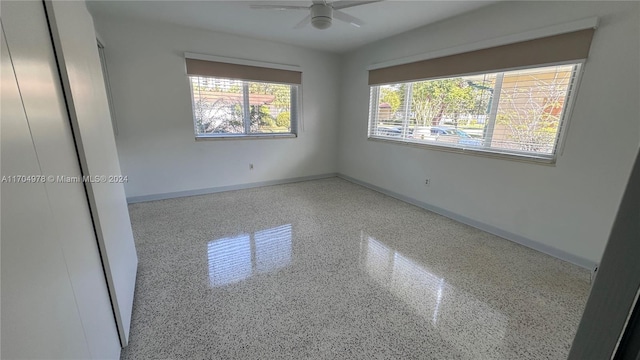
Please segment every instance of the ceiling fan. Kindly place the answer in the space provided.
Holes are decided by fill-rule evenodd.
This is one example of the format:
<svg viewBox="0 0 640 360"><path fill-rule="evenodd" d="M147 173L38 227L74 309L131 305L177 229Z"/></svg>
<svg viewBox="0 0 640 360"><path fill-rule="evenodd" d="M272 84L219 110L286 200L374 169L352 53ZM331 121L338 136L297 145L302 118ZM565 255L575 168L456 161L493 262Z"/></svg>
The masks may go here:
<svg viewBox="0 0 640 360"><path fill-rule="evenodd" d="M342 9L381 1L383 0L361 1L351 1L343 0L331 2L324 0L313 0L313 4L307 7L303 6L283 5L250 5L250 8L255 9L286 10L306 10L311 12L294 27L296 29L302 28L309 23L314 27L318 29L326 29L330 27L334 18L352 25L356 27L360 27L365 24L362 20L340 11Z"/></svg>

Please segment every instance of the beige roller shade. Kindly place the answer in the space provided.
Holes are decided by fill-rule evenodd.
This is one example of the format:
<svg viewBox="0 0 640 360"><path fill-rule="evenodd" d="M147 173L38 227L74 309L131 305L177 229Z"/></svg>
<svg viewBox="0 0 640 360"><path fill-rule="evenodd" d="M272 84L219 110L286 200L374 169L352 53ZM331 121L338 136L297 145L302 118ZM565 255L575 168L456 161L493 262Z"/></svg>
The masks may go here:
<svg viewBox="0 0 640 360"><path fill-rule="evenodd" d="M446 76L507 69L528 66L554 63L566 61L586 59L588 54L595 29L587 29L578 31L536 39L500 46L405 64L372 70L369 71L369 85L376 85L434 78Z"/></svg>
<svg viewBox="0 0 640 360"><path fill-rule="evenodd" d="M186 58L187 75L218 77L256 81L292 84L301 84L302 72L296 71L286 70L262 67L235 64L194 59Z"/></svg>

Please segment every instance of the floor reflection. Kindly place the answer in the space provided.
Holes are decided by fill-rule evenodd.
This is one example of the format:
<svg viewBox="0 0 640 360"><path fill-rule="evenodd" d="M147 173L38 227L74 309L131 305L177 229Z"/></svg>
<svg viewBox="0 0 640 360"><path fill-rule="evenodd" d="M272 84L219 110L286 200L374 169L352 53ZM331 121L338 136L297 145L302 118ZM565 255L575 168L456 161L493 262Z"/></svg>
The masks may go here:
<svg viewBox="0 0 640 360"><path fill-rule="evenodd" d="M371 278L411 307L415 314L422 317L439 330L444 339L464 351L480 357L496 350L496 345L503 344L508 324L507 316L466 292L456 288L447 282L444 278L433 273L424 266L412 260L365 233L361 231L360 264Z"/></svg>
<svg viewBox="0 0 640 360"><path fill-rule="evenodd" d="M207 246L209 275L211 285L217 287L237 282L247 278L254 274L270 272L289 265L291 261L292 237L292 224L288 224L260 231L251 234L242 234L237 236L218 239L209 242Z"/></svg>

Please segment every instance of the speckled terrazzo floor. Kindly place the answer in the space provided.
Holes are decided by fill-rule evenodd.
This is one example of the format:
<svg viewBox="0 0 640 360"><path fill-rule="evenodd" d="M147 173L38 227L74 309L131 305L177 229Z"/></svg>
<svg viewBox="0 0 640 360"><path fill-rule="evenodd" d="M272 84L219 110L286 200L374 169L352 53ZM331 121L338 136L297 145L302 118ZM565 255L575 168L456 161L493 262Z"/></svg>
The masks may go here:
<svg viewBox="0 0 640 360"><path fill-rule="evenodd" d="M123 349L122 359L565 359L589 292L588 271L484 232L418 208L338 178L129 205L139 259L139 266L129 346Z"/></svg>

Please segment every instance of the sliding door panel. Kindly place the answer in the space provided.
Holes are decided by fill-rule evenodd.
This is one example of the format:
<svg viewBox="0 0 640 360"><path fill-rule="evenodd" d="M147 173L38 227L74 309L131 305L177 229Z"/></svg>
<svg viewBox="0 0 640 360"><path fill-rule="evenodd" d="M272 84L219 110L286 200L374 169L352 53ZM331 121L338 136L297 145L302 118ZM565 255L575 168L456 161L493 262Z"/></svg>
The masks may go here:
<svg viewBox="0 0 640 360"><path fill-rule="evenodd" d="M68 1L48 1L45 2L61 74L73 131L80 156L80 164L83 175L92 177L92 182L86 184L93 220L101 253L122 346L126 346L128 339L137 267L137 258L118 158L97 45L93 22L84 2Z"/></svg>

